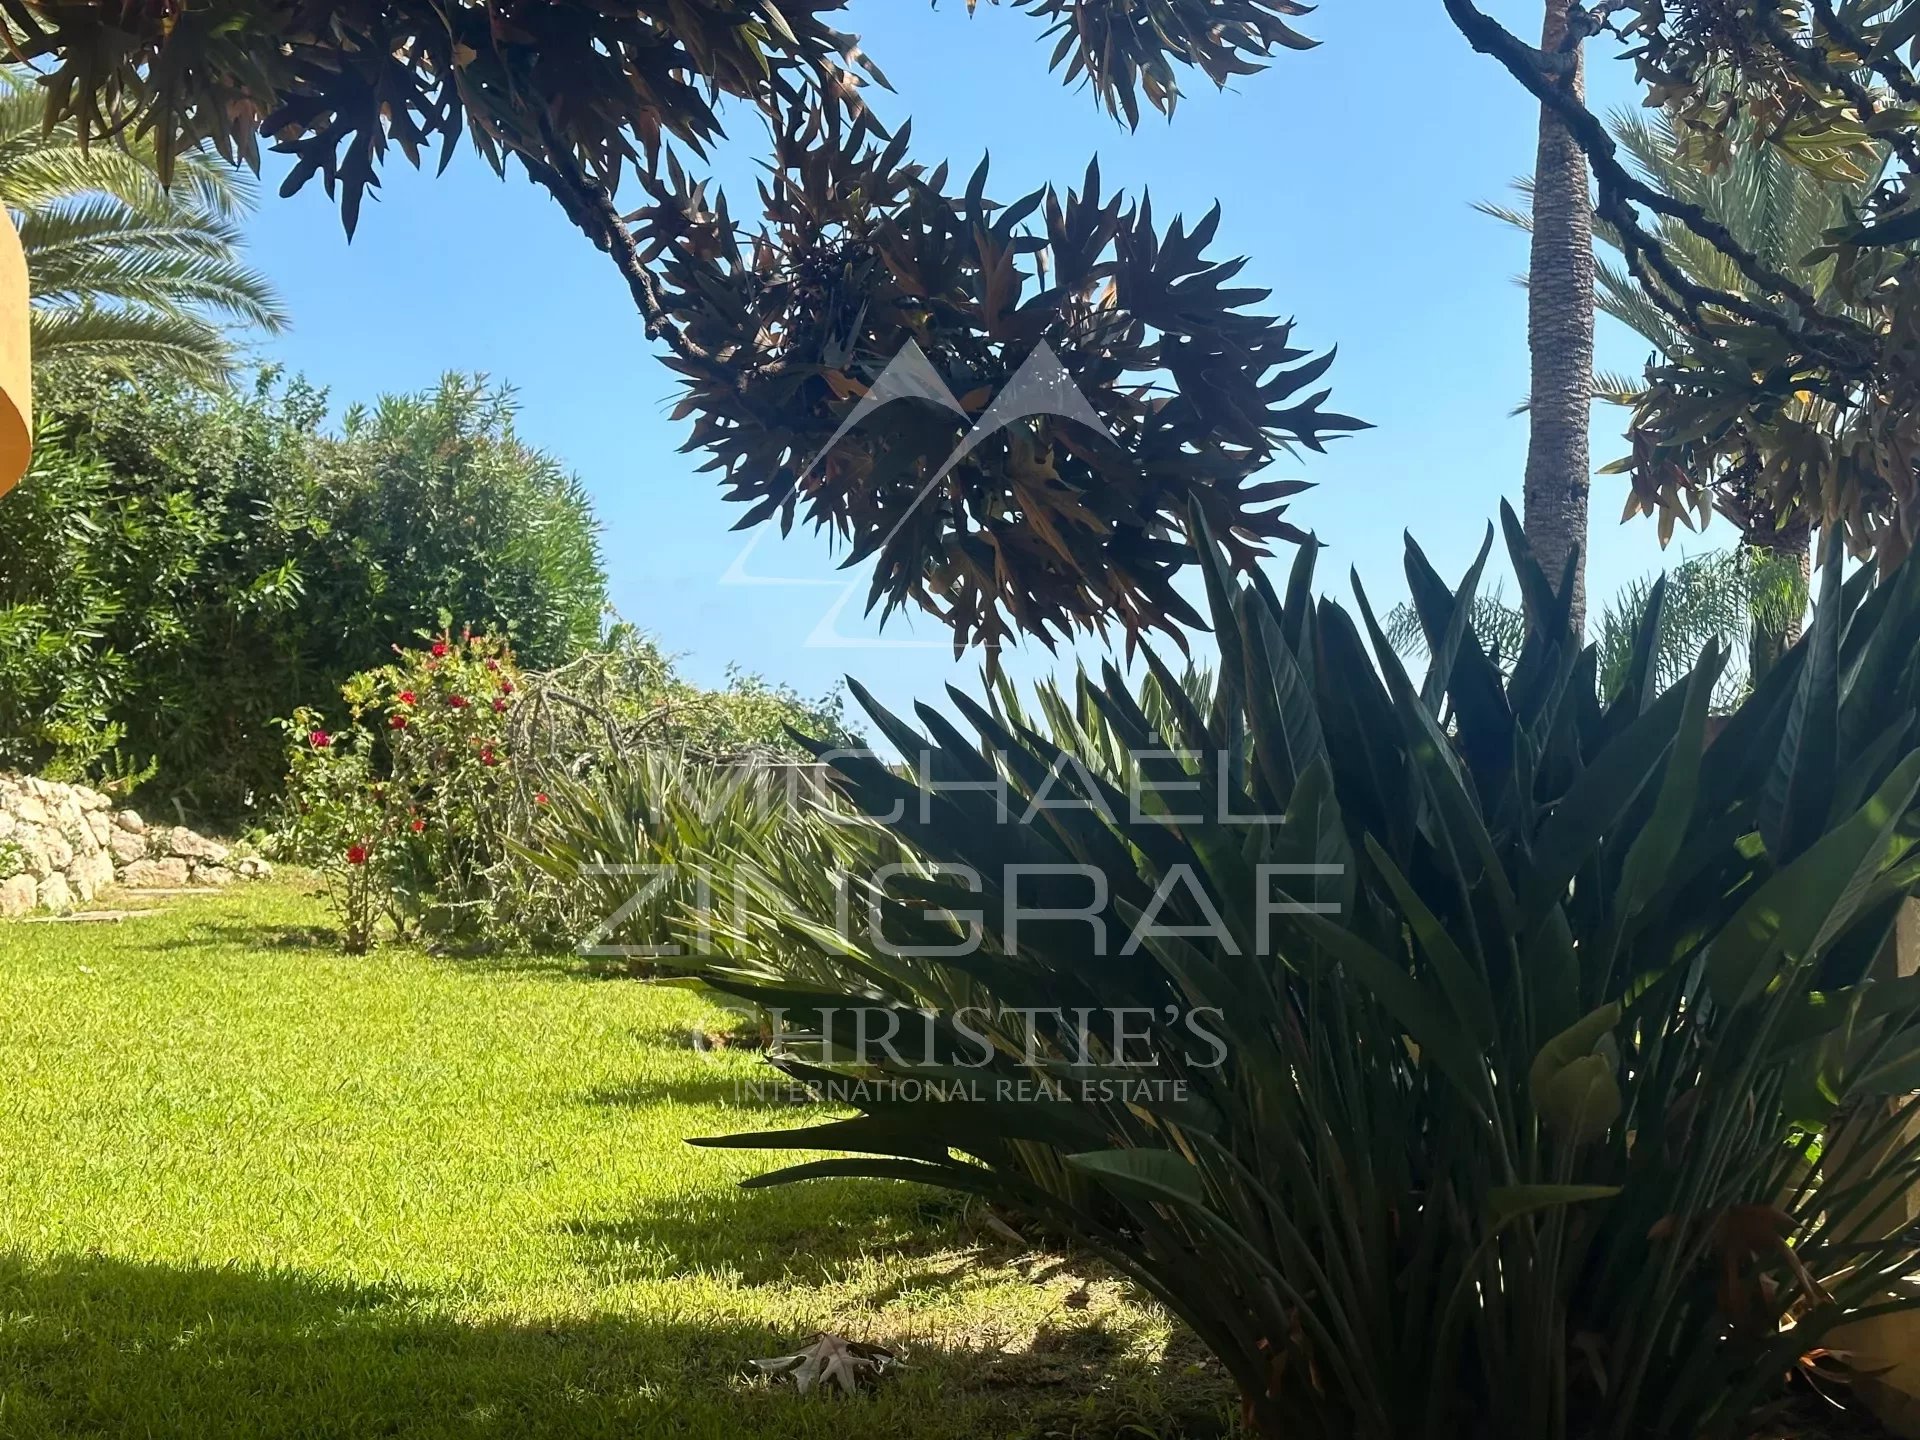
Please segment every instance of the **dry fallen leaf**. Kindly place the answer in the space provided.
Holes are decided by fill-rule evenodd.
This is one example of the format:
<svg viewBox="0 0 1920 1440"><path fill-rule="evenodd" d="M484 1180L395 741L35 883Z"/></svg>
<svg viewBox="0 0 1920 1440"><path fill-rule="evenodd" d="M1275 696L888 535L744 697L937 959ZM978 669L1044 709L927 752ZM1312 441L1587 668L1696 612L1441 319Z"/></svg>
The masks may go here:
<svg viewBox="0 0 1920 1440"><path fill-rule="evenodd" d="M844 1393L852 1394L867 1380L876 1378L891 1366L902 1363L897 1355L884 1347L852 1341L845 1336L821 1332L811 1345L792 1354L750 1361L754 1368L773 1379L791 1378L798 1392L804 1394L816 1387L828 1389L838 1386Z"/></svg>

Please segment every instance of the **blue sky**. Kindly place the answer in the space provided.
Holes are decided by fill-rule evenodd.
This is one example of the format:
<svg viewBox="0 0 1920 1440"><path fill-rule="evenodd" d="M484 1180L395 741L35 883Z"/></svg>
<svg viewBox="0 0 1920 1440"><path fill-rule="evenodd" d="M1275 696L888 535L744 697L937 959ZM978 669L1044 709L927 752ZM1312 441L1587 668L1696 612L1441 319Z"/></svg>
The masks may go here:
<svg viewBox="0 0 1920 1440"><path fill-rule="evenodd" d="M1157 216L1200 215L1219 197L1225 208L1215 252L1251 256L1245 280L1273 288L1272 309L1297 317L1299 344L1338 347L1332 403L1377 427L1275 471L1317 482L1291 512L1328 544L1321 575L1343 590L1354 566L1378 603L1401 596L1401 531L1411 528L1445 575L1463 570L1501 496L1517 499L1525 454L1525 421L1509 413L1527 389L1524 294L1510 278L1525 265L1525 238L1471 211L1532 165L1535 112L1524 92L1452 31L1438 0L1329 3L1307 25L1325 43L1215 94L1200 76L1170 124L1153 118L1131 135L1046 72L1041 29L1030 17L986 4L970 20L960 0L853 0L845 19L896 85L874 103L890 120L912 116L916 155L970 170L984 149L993 155L993 194L1007 199L1047 182L1074 184L1097 151L1107 188L1152 189ZM295 324L262 350L331 389L336 406L430 384L445 369L485 371L519 389L522 433L581 475L599 505L617 608L660 638L696 680L716 681L731 663L816 694L851 672L892 706L934 696L949 679L972 686L978 659L955 661L930 621L877 633L852 604L837 628L852 645L811 644L838 592L817 582L836 574L823 542L768 536L748 561L748 573L812 578L814 585L722 584L742 545L715 484L678 451L684 428L666 419L673 390L613 269L522 176L500 180L468 151L438 180L394 158L350 245L319 186L278 200L279 162L270 160L251 256L282 288ZM1590 592L1601 597L1663 561L1648 523L1618 526L1623 482L1596 480ZM758 130L743 123L720 167L743 215ZM1601 363L1634 370L1647 347L1603 319ZM1632 98L1626 68L1596 53L1592 86L1599 103ZM1596 410L1595 464L1620 454L1619 411ZM1538 27L1537 3L1491 7L1518 30ZM1016 674L1047 669L1045 653L1009 659Z"/></svg>

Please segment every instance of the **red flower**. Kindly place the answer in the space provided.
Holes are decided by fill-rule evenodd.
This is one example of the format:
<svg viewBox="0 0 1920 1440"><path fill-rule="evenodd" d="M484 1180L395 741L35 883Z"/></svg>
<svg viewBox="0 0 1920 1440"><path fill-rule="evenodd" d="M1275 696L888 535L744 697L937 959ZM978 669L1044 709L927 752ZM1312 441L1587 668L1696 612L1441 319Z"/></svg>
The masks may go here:
<svg viewBox="0 0 1920 1440"><path fill-rule="evenodd" d="M544 806L549 804L549 796L544 792L537 792L534 797L534 804Z"/></svg>
<svg viewBox="0 0 1920 1440"><path fill-rule="evenodd" d="M359 866L364 864L368 857L368 850L365 845L357 842L348 846L345 858L350 865Z"/></svg>
<svg viewBox="0 0 1920 1440"><path fill-rule="evenodd" d="M410 690L401 691L398 697L399 703L404 705L411 706L416 703L416 694Z"/></svg>
<svg viewBox="0 0 1920 1440"><path fill-rule="evenodd" d="M495 698L492 703L492 709L497 713L504 712L507 708L507 704L505 700L501 698Z"/></svg>
<svg viewBox="0 0 1920 1440"><path fill-rule="evenodd" d="M490 658L485 663L486 669L492 672L497 672L499 668L498 660Z"/></svg>
<svg viewBox="0 0 1920 1440"><path fill-rule="evenodd" d="M396 713L391 716L389 722L390 728L397 730L406 728L408 723L406 716Z"/></svg>
<svg viewBox="0 0 1920 1440"><path fill-rule="evenodd" d="M515 688L512 681L508 679L503 679L500 683L500 689L503 694L512 694Z"/></svg>
<svg viewBox="0 0 1920 1440"><path fill-rule="evenodd" d="M483 746L480 757L483 765L490 766L496 764L496 758L494 750L491 746Z"/></svg>
<svg viewBox="0 0 1920 1440"><path fill-rule="evenodd" d="M430 647L430 654L435 658L444 658L448 653L449 647L445 641L435 640Z"/></svg>
<svg viewBox="0 0 1920 1440"><path fill-rule="evenodd" d="M331 736L323 730L316 730L311 732L309 737L311 746L316 749L324 749L329 747L331 743Z"/></svg>
<svg viewBox="0 0 1920 1440"><path fill-rule="evenodd" d="M425 827L425 820L416 818L411 821L410 828L412 832L417 833L424 831Z"/></svg>
<svg viewBox="0 0 1920 1440"><path fill-rule="evenodd" d="M457 709L466 708L470 703L467 697L458 694L454 694L449 696L447 704L451 707Z"/></svg>

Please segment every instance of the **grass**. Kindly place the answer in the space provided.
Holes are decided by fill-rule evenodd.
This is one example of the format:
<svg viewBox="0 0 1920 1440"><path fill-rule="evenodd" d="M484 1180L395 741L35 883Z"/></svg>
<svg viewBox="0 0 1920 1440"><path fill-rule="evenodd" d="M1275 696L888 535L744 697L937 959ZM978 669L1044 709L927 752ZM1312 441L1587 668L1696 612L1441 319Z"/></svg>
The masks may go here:
<svg viewBox="0 0 1920 1440"><path fill-rule="evenodd" d="M314 899L278 883L196 899L117 925L0 924L0 1436L691 1436L951 1437L1221 1433L1232 1411L1222 1380L1156 1312L1058 1257L987 1247L949 1200L910 1187L852 1181L743 1192L733 1182L780 1159L686 1148L684 1137L807 1119L806 1111L742 1099L738 1087L767 1073L751 1054L696 1050L686 1037L717 1017L689 992L586 977L564 964L449 961L400 948L352 959L332 951ZM855 1400L805 1396L742 1378L744 1361L791 1350L823 1328L904 1348L909 1364Z"/></svg>

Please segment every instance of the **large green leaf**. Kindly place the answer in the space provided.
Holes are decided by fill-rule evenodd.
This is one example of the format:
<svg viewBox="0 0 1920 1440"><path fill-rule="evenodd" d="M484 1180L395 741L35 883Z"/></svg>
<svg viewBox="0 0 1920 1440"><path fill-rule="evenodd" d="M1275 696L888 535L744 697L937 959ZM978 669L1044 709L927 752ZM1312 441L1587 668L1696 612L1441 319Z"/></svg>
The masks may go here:
<svg viewBox="0 0 1920 1440"><path fill-rule="evenodd" d="M1065 1158L1074 1168L1121 1188L1141 1193L1151 1198L1184 1205L1201 1206L1206 1205L1206 1189L1200 1174L1190 1162L1166 1150L1115 1149L1073 1154Z"/></svg>
<svg viewBox="0 0 1920 1440"><path fill-rule="evenodd" d="M1782 965L1809 959L1850 920L1876 874L1890 861L1895 829L1909 810L1920 783L1920 752L1908 756L1868 802L1756 890L1712 943L1708 953L1707 974L1717 1000L1734 1005L1756 994Z"/></svg>

